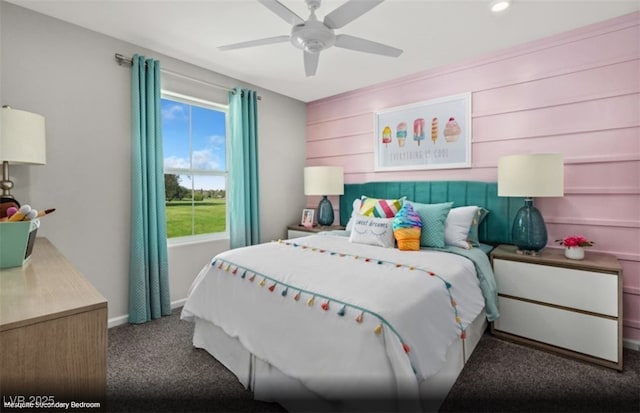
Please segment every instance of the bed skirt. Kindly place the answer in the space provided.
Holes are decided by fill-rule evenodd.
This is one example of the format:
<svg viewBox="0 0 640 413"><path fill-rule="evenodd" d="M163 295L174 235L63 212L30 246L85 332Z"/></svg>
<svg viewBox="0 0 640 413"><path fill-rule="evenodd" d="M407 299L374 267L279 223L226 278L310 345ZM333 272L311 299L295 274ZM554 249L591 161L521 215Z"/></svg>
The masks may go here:
<svg viewBox="0 0 640 413"><path fill-rule="evenodd" d="M270 364L252 354L242 346L238 339L230 337L223 330L207 321L196 317L193 341L194 346L205 350L236 375L241 384L252 391L256 400L271 402L277 402L290 412L329 411L411 411L436 412L456 380L486 329L487 325L485 312L483 310L468 328L466 340L455 340L448 350L445 363L438 373L420 383L420 401L418 405L414 402L399 408L397 401L391 402L389 406L385 406L383 401L376 400L374 405L368 405L362 400L330 402L312 393L298 380L286 375Z"/></svg>

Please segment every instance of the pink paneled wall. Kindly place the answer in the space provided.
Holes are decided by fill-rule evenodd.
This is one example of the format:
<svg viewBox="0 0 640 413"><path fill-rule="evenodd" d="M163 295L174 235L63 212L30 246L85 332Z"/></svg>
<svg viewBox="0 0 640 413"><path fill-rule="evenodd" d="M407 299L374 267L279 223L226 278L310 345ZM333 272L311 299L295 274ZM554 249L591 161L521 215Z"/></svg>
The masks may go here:
<svg viewBox="0 0 640 413"><path fill-rule="evenodd" d="M624 338L640 342L640 13L635 13L459 64L438 68L370 87L312 102L307 105L307 165L340 165L344 167L346 183L399 180L465 180L496 181L497 159L504 155L518 153L563 152L565 160L565 196L561 198L541 198L536 201L546 220L550 240L573 234L583 235L597 242L592 249L615 254L621 261L624 272ZM396 172L374 172L374 111L470 91L472 95L472 167L468 169L425 170ZM316 207L319 199L309 197L308 207ZM332 202L337 208L338 198L332 197Z"/></svg>

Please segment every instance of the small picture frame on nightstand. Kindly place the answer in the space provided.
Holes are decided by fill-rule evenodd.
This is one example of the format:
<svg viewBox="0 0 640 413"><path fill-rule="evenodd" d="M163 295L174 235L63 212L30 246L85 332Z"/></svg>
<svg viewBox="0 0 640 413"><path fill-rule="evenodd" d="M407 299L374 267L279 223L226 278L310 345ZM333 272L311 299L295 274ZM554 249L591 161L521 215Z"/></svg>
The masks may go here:
<svg viewBox="0 0 640 413"><path fill-rule="evenodd" d="M314 215L314 209L303 209L301 221L301 225L307 228L311 228L313 227Z"/></svg>

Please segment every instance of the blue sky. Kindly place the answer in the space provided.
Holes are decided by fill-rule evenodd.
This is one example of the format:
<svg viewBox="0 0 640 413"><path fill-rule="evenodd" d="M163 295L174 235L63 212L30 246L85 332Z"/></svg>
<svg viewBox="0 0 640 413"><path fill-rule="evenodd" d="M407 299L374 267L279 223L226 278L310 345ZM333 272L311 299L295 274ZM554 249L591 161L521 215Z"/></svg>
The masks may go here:
<svg viewBox="0 0 640 413"><path fill-rule="evenodd" d="M225 133L225 112L219 111L162 98L161 102L164 164L165 168L191 168L205 170L226 170ZM225 189L224 177L217 177L203 176L195 177L195 183L186 175L181 175L180 185L187 187L192 187L196 189ZM191 143L189 143L189 125L191 121ZM190 160L189 151L190 144L192 149L192 156Z"/></svg>

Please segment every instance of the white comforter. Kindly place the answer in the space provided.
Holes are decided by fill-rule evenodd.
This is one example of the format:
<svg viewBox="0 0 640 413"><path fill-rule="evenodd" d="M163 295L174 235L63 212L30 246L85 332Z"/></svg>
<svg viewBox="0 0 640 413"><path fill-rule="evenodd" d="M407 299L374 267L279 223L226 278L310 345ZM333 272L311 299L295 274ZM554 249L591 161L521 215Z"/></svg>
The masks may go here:
<svg viewBox="0 0 640 413"><path fill-rule="evenodd" d="M432 251L409 252L351 243L345 236L315 235L288 241L275 242L227 251L217 256L195 279L182 314L183 319L202 318L221 328L230 336L238 338L246 349L290 376L298 379L311 391L325 398L339 400L370 395L390 399L418 398L418 381L437 373L444 361L447 349L482 310L484 303L472 261L454 254ZM355 321L362 314L362 322Z"/></svg>

